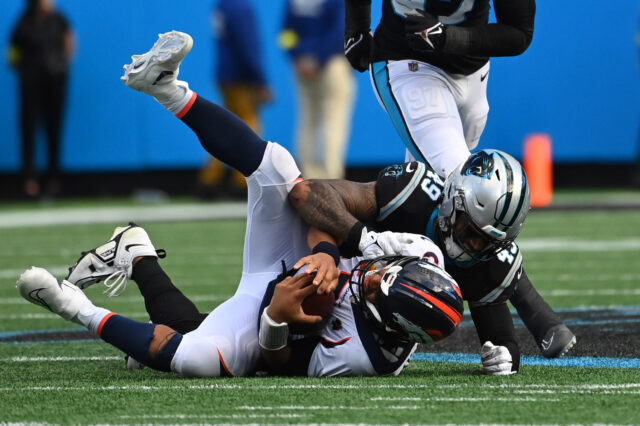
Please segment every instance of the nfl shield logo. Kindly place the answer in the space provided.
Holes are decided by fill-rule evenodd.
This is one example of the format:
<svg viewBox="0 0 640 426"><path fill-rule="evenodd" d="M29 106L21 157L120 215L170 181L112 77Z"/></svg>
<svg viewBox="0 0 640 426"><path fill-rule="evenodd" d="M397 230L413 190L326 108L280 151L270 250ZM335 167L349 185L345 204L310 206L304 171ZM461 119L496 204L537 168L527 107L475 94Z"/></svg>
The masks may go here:
<svg viewBox="0 0 640 426"><path fill-rule="evenodd" d="M408 67L409 71L414 72L418 71L418 69L419 67L417 62L410 62L408 65Z"/></svg>

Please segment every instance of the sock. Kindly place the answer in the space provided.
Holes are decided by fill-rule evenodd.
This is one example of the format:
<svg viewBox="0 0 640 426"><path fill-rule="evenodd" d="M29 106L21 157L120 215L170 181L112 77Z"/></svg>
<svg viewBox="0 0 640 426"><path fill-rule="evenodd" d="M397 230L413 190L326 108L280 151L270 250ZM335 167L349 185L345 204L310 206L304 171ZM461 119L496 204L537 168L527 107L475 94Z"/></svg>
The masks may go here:
<svg viewBox="0 0 640 426"><path fill-rule="evenodd" d="M195 95L193 91L189 89L188 83L178 80L158 87L150 93L160 104L174 114L178 115L178 119L182 117L181 113L189 103Z"/></svg>
<svg viewBox="0 0 640 426"><path fill-rule="evenodd" d="M158 355L152 358L149 353L149 347L154 335L155 324L137 322L119 315L111 314L105 318L101 325L98 336L106 342L116 347L144 365L160 371L171 371L170 364L177 348L182 339L182 335L177 333L167 342L165 346Z"/></svg>
<svg viewBox="0 0 640 426"><path fill-rule="evenodd" d="M166 325L180 333L184 334L197 328L206 315L200 313L194 303L183 294L171 281L167 274L163 271L156 257L143 257L133 268L132 279L136 282L144 299L146 309L153 323Z"/></svg>
<svg viewBox="0 0 640 426"><path fill-rule="evenodd" d="M229 111L213 103L198 95L194 95L194 99L185 104L180 118L195 132L206 151L221 161L239 171L245 176L249 176L259 167L268 143L263 140L246 124L238 117Z"/></svg>
<svg viewBox="0 0 640 426"><path fill-rule="evenodd" d="M96 306L87 299L85 303L81 307L79 311L71 321L82 325L88 328L93 333L97 335L101 324L106 317L113 313L106 309Z"/></svg>

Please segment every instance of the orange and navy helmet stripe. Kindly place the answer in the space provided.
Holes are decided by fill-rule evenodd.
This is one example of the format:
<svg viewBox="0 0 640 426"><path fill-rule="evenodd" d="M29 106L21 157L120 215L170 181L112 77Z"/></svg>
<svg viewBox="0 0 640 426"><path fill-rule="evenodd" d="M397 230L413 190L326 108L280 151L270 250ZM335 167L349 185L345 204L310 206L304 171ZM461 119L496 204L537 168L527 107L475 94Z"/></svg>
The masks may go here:
<svg viewBox="0 0 640 426"><path fill-rule="evenodd" d="M403 286L419 295L440 309L449 319L456 327L460 323L462 316L462 314L448 305L442 301L431 295L419 289L410 286L404 283L399 283Z"/></svg>

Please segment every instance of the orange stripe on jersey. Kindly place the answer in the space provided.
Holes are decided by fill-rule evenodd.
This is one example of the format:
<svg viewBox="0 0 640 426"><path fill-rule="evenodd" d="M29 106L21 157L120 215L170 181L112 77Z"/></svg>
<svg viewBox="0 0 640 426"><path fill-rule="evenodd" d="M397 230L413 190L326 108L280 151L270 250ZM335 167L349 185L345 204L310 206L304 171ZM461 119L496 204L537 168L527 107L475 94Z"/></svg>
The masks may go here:
<svg viewBox="0 0 640 426"><path fill-rule="evenodd" d="M344 343L350 340L351 338L352 337L347 337L337 341L333 341L329 339L325 338L324 339L325 341L330 343L332 344L339 345Z"/></svg>
<svg viewBox="0 0 640 426"><path fill-rule="evenodd" d="M403 283L400 284L423 297L436 306L446 314L456 327L460 322L462 317L462 314L438 299L423 291L410 286Z"/></svg>
<svg viewBox="0 0 640 426"><path fill-rule="evenodd" d="M118 314L111 312L105 316L100 322L96 332L99 337L101 337L102 330L105 323L112 317Z"/></svg>
<svg viewBox="0 0 640 426"><path fill-rule="evenodd" d="M347 279L347 280L344 284L335 298L336 301L340 299L350 283L349 279ZM340 271L339 276L339 280L342 275L350 276L350 273L344 272L345 271Z"/></svg>
<svg viewBox="0 0 640 426"><path fill-rule="evenodd" d="M182 119L191 108L193 105L197 97L197 95L194 91L191 97L183 109L179 111L176 115L177 118Z"/></svg>
<svg viewBox="0 0 640 426"><path fill-rule="evenodd" d="M220 362L225 372L228 377L233 377L233 376L226 365L226 364L221 353L219 349L217 349L219 357Z"/></svg>

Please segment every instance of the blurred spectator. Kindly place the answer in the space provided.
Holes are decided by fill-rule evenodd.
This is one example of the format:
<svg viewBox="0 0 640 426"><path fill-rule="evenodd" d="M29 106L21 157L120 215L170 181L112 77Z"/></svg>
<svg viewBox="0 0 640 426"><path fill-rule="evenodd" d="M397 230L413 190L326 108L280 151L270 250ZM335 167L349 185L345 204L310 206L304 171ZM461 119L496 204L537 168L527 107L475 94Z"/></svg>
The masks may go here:
<svg viewBox="0 0 640 426"><path fill-rule="evenodd" d="M638 136L637 146L638 148L635 171L633 179L633 184L638 188L640 188L640 131L639 129ZM640 6L638 9L637 23L636 40L637 49L638 69L640 72Z"/></svg>
<svg viewBox="0 0 640 426"><path fill-rule="evenodd" d="M212 23L217 51L216 81L222 95L224 106L239 117L257 133L261 134L261 123L258 111L263 104L272 100L272 93L267 84L261 54L258 25L253 6L248 0L217 0L212 16ZM199 175L200 196L211 197L218 194L221 190L228 189L237 194L246 191L246 182L241 173L228 168L217 159L211 158Z"/></svg>
<svg viewBox="0 0 640 426"><path fill-rule="evenodd" d="M349 137L355 93L355 86L353 73L349 64L344 56L343 43L345 17L343 0L288 0L284 25L280 38L280 44L289 54L294 63L298 85L300 112L297 140L297 156L304 178L344 178L346 144Z"/></svg>
<svg viewBox="0 0 640 426"><path fill-rule="evenodd" d="M41 194L41 183L38 178L35 162L35 144L36 132L40 118L44 119L46 133L48 144L48 170L46 188L48 195L57 195L60 191L59 173L60 139L69 65L74 49L74 39L72 31L65 17L56 10L52 0L26 0L27 6L11 34L8 56L9 63L17 72L19 76L21 126L22 136L22 173L24 177L24 191L27 196L35 197Z"/></svg>

